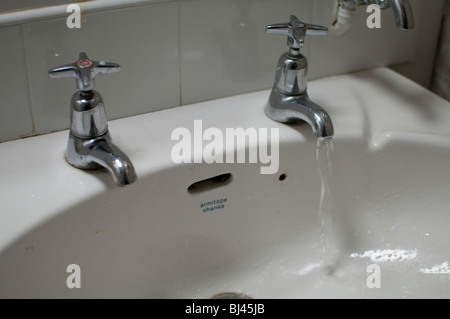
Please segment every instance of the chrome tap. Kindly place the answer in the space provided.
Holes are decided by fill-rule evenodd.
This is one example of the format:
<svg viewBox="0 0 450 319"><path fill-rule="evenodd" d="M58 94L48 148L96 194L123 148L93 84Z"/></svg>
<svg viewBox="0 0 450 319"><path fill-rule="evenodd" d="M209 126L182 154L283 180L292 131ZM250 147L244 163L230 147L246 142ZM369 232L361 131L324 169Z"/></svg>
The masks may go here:
<svg viewBox="0 0 450 319"><path fill-rule="evenodd" d="M122 186L134 183L137 179L134 168L129 158L118 147L113 144L109 133L105 109L102 97L98 92L94 90L96 75L118 72L121 68L118 64L101 61L99 62L90 60L85 53L80 53L78 62L62 66L49 70L50 77L55 78L67 78L71 77L76 78L79 91L72 96L70 110L70 131L66 154L66 159L68 163L75 167L83 169L95 169L103 167L111 172L117 185Z"/></svg>
<svg viewBox="0 0 450 319"><path fill-rule="evenodd" d="M396 24L400 28L406 30L410 30L414 29L414 18L412 9L409 0L338 0L338 4L342 9L350 11L354 11L357 7L372 4L379 5L380 9L393 8Z"/></svg>
<svg viewBox="0 0 450 319"><path fill-rule="evenodd" d="M306 35L323 35L327 33L327 28L321 26L308 24L301 22L296 16L290 16L290 22L266 26L266 32L272 34L277 34L286 35L288 39L289 52L282 54L278 62L274 85L270 95L268 103L266 107L266 113L268 117L278 122L287 123L291 123L303 120L310 124L315 134L319 137L330 137L334 135L334 129L330 116L323 108L311 101L307 93L307 59L299 52L304 43L304 39Z"/></svg>

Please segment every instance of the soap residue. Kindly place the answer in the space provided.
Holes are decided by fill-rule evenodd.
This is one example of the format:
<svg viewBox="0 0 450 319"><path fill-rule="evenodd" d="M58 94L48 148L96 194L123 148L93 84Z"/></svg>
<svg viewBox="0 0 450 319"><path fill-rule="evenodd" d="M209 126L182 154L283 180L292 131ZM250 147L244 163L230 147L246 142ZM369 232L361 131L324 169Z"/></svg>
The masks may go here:
<svg viewBox="0 0 450 319"><path fill-rule="evenodd" d="M427 274L450 274L450 266L447 260L441 264L434 266L430 268L424 268L420 269L420 272Z"/></svg>
<svg viewBox="0 0 450 319"><path fill-rule="evenodd" d="M313 263L309 264L304 267L296 272L296 275L301 276L307 275L308 274L315 270L323 267L324 266L323 263Z"/></svg>
<svg viewBox="0 0 450 319"><path fill-rule="evenodd" d="M387 249L383 250L373 250L365 251L363 254L353 253L349 257L356 258L369 258L373 262L379 262L396 261L400 262L414 259L417 255L417 250L413 250L391 249Z"/></svg>

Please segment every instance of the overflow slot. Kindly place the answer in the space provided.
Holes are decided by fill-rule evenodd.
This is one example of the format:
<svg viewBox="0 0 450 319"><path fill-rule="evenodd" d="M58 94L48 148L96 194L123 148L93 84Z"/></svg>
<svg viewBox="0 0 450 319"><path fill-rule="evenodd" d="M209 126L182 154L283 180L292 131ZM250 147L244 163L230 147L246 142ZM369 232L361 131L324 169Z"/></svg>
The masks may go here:
<svg viewBox="0 0 450 319"><path fill-rule="evenodd" d="M194 183L190 185L187 189L188 192L192 194L198 193L210 190L227 185L232 181L232 175L231 173L227 173L219 175L203 180Z"/></svg>

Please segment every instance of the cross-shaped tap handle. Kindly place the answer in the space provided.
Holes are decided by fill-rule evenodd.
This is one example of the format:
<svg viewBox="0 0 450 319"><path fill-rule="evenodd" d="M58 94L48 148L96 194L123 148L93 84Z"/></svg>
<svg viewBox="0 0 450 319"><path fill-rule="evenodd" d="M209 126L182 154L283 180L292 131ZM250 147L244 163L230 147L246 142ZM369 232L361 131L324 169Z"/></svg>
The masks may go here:
<svg viewBox="0 0 450 319"><path fill-rule="evenodd" d="M102 61L93 61L89 59L85 52L81 52L78 61L74 63L62 66L49 70L49 76L53 78L70 78L72 77L77 79L77 86L79 90L84 91L90 91L94 89L95 85L95 78L97 75L117 72L120 71L120 65L113 63Z"/></svg>
<svg viewBox="0 0 450 319"><path fill-rule="evenodd" d="M288 37L288 45L293 49L300 49L304 43L304 39L306 35L326 35L328 30L327 28L319 25L308 24L301 21L295 16L291 14L290 18L290 22L269 25L265 27L266 33L273 34L279 34L284 35Z"/></svg>

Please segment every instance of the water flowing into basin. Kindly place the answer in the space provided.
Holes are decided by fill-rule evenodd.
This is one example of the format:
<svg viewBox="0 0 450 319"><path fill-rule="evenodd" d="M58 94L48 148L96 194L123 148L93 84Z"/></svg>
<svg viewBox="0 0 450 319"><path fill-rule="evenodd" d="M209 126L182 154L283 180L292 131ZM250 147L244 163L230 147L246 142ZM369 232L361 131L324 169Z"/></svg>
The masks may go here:
<svg viewBox="0 0 450 319"><path fill-rule="evenodd" d="M330 187L330 181L332 173L331 158L333 151L333 142L332 138L318 138L317 143L316 154L317 170L320 178L321 188L318 215L321 223L320 228L320 243L322 251L322 263L330 272L333 265L333 252L331 243L332 215L333 204Z"/></svg>

